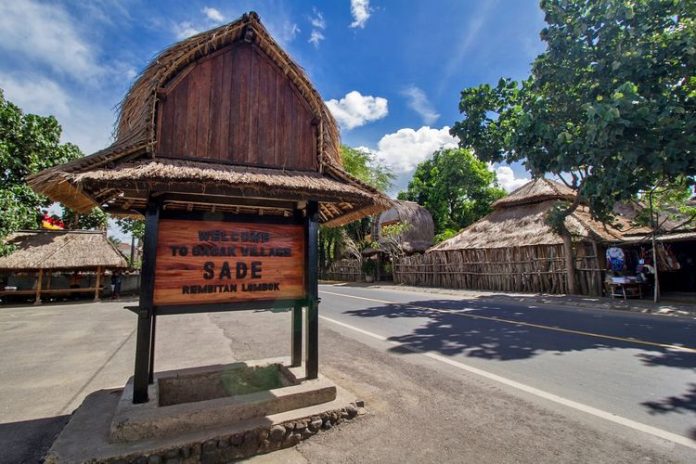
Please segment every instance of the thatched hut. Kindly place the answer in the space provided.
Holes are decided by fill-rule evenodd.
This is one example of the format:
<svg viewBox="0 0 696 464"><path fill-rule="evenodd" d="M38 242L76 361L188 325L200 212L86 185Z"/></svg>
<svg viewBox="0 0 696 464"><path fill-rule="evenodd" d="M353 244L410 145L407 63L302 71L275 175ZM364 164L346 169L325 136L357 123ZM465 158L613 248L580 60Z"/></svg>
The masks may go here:
<svg viewBox="0 0 696 464"><path fill-rule="evenodd" d="M102 231L42 231L20 231L7 237L6 243L15 247L15 251L8 255L0 258L0 282L4 282L0 288L0 297L33 296L36 304L40 303L42 296L61 296L81 294L94 294L94 298L98 299L103 282L102 276L105 270L123 269L127 267L126 259L107 239ZM80 273L81 277L77 288L69 288L66 276L57 275L62 272Z"/></svg>
<svg viewBox="0 0 696 464"><path fill-rule="evenodd" d="M493 204L493 212L463 230L455 236L431 248L422 257L403 258L395 270L395 281L407 284L505 291L558 293L568 293L568 287L566 259L562 237L553 231L546 221L547 215L558 202L571 202L575 197L575 192L564 185L544 178L539 178L528 183ZM602 294L603 246L622 241L624 234L633 226L627 221L619 218L615 224L607 225L592 219L588 207L581 205L566 220L566 226L573 238L576 287L580 294Z"/></svg>
<svg viewBox="0 0 696 464"><path fill-rule="evenodd" d="M386 226L401 224L404 226L404 230L395 239L405 254L410 255L416 253L423 252L432 246L434 238L434 224L431 213L425 208L415 202L409 201L401 201L395 200L392 207L378 216L374 222L372 236L373 241L380 243L385 241L388 237L384 237L383 231Z"/></svg>
<svg viewBox="0 0 696 464"><path fill-rule="evenodd" d="M179 42L161 53L142 73L121 103L115 142L107 148L91 155L41 172L27 179L33 189L82 213L98 205L114 215L139 217L143 213L149 196L165 191L164 209L290 216L306 201L319 200L319 221L327 225L341 225L388 208L389 198L344 172L341 162L339 133L334 119L303 71L277 44L252 12L233 22Z"/></svg>

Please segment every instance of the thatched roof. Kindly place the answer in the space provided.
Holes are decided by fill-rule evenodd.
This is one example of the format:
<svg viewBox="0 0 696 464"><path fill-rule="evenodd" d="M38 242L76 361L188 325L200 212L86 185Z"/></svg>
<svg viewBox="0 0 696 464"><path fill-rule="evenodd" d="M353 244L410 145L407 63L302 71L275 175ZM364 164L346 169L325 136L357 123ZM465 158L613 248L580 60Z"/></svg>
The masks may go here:
<svg viewBox="0 0 696 464"><path fill-rule="evenodd" d="M144 71L130 89L120 106L115 141L110 147L83 158L43 171L28 178L29 185L35 190L82 213L102 204L107 211L124 215L136 215L142 212L138 208L151 192L170 191L170 183L175 182L180 186L194 186L202 181L216 182L216 189L220 195L249 197L246 192L263 193L270 189L263 197L281 194L287 199L303 198L320 201L320 220L328 225L340 225L367 215L378 213L389 207L389 199L373 188L348 175L342 168L340 157L340 138L335 120L301 68L286 54L267 32L256 14L252 12L231 23L186 39L163 51ZM319 115L317 153L318 175L289 171L281 167L277 170L269 169L260 174L251 170L194 161L179 163L156 156L157 106L160 91L179 74L196 65L201 59L242 40L251 41L279 68L315 115ZM190 208L191 204L173 204L169 208ZM211 210L201 202L195 204L194 209ZM121 183L127 179L129 184Z"/></svg>
<svg viewBox="0 0 696 464"><path fill-rule="evenodd" d="M107 239L103 232L97 231L20 231L7 237L6 243L16 246L16 250L8 256L0 257L0 270L6 271L33 270L81 269L112 268L127 268L127 263L124 257Z"/></svg>
<svg viewBox="0 0 696 464"><path fill-rule="evenodd" d="M381 241L381 229L383 225L391 224L400 222L408 227L399 239L402 246L406 252L422 252L432 246L434 237L434 224L432 216L428 210L415 202L407 201L398 201L394 200L392 208L380 214L375 223L374 240Z"/></svg>
<svg viewBox="0 0 696 464"><path fill-rule="evenodd" d="M558 201L572 201L575 197L570 195L571 189L547 179L536 179L511 193L512 200L506 202L507 197L496 202L492 213L466 228L455 236L431 248L427 252L468 249L499 248L539 245L549 245L562 244L562 237L554 232L546 222L547 215ZM566 218L566 228L578 239L589 239L608 243L622 241L627 232L637 230L628 220L618 217L612 225L607 225L593 219L588 208L581 204L574 212Z"/></svg>
<svg viewBox="0 0 696 464"><path fill-rule="evenodd" d="M537 178L520 187L509 194L493 203L493 208L495 209L520 205L537 203L548 200L560 200L573 201L577 193L570 188L560 183L544 178Z"/></svg>

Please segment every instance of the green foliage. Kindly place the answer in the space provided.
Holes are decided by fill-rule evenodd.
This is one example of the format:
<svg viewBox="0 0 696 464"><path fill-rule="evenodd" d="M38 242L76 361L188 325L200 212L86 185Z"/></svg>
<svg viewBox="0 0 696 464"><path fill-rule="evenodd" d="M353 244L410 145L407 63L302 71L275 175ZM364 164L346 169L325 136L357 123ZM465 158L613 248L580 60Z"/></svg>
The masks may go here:
<svg viewBox="0 0 696 464"><path fill-rule="evenodd" d="M451 133L458 136L462 147L472 147L481 159L487 161L522 161L534 175L565 173L569 181L589 203L594 214L601 219L609 218L615 201L630 199L659 182L671 182L683 176L696 176L696 116L696 9L692 0L662 0L640 1L616 0L542 0L547 26L540 34L548 49L534 60L531 77L521 83L502 78L495 87L486 84L463 90L459 107L465 118L453 126Z"/></svg>
<svg viewBox="0 0 696 464"><path fill-rule="evenodd" d="M496 179L495 174L488 169L487 164L478 159L470 149L448 149L436 152L433 156L418 165L406 191L399 194L398 199L414 201L428 209L433 217L436 233L442 233L449 229L458 230L469 225L490 212L492 203L505 195L504 191L494 185Z"/></svg>
<svg viewBox="0 0 696 464"><path fill-rule="evenodd" d="M696 205L688 203L694 193L687 178L679 178L674 182L655 185L652 189L640 193L639 198L644 207L636 218L636 222L650 227L655 231L662 231L666 222L671 221L678 228L691 227L696 220Z"/></svg>
<svg viewBox="0 0 696 464"><path fill-rule="evenodd" d="M341 158L345 171L365 183L381 191L386 191L390 187L395 176L389 169L389 168L374 158L370 152L341 145Z"/></svg>
<svg viewBox="0 0 696 464"><path fill-rule="evenodd" d="M45 169L83 156L77 146L68 143L60 144L61 127L53 116L44 117L31 114L24 114L17 106L6 100L0 89L0 256L11 251L2 241L5 236L19 229L26 228L38 228L40 224L40 208L48 207L51 203L48 199L33 192L25 183L25 177Z"/></svg>
<svg viewBox="0 0 696 464"><path fill-rule="evenodd" d="M120 229L126 234L131 234L141 241L144 237L145 229L145 225L144 220L133 219L127 218L117 218L116 222Z"/></svg>
<svg viewBox="0 0 696 464"><path fill-rule="evenodd" d="M377 268L377 264L375 260L371 259L365 259L362 263L361 268L362 272L366 275L370 276L374 276L376 272Z"/></svg>
<svg viewBox="0 0 696 464"><path fill-rule="evenodd" d="M62 219L67 229L98 230L104 230L107 226L107 216L105 212L99 208L94 208L89 214L80 214L63 206L63 212Z"/></svg>
<svg viewBox="0 0 696 464"><path fill-rule="evenodd" d="M434 240L434 244L437 244L444 241L449 239L455 236L459 233L459 231L454 229L445 229L444 231L440 233L435 235Z"/></svg>
<svg viewBox="0 0 696 464"><path fill-rule="evenodd" d="M371 218L365 218L338 228L320 227L319 242L320 265L325 268L344 254L349 254L353 256L361 251L363 247L368 245L366 239L370 231L372 223ZM345 146L341 146L341 157L344 169L350 174L363 182L376 188L381 191L385 191L391 186L394 176L388 167L376 160L371 153Z"/></svg>

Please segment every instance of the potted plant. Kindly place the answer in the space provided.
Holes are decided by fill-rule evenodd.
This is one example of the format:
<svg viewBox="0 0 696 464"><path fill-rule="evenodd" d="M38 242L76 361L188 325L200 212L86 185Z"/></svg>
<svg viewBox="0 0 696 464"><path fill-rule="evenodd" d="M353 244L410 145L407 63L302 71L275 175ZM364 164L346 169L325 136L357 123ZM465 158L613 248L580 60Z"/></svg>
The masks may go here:
<svg viewBox="0 0 696 464"><path fill-rule="evenodd" d="M374 282L374 278L377 264L375 260L367 258L363 260L362 267L362 272L364 273L366 282L370 283Z"/></svg>

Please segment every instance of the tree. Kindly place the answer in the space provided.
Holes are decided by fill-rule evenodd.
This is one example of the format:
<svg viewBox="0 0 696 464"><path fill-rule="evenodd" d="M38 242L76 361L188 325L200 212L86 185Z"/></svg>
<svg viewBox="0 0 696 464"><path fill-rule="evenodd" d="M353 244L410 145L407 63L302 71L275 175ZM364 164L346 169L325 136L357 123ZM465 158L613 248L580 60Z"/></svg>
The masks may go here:
<svg viewBox="0 0 696 464"><path fill-rule="evenodd" d="M490 212L492 203L505 195L504 191L495 185L496 175L488 169L487 164L481 161L468 149L445 149L434 153L432 157L422 162L418 165L406 191L399 194L398 199L414 201L428 209L433 217L436 233L441 234L449 230L458 230L469 225Z"/></svg>
<svg viewBox="0 0 696 464"><path fill-rule="evenodd" d="M44 117L32 114L25 114L15 105L5 99L0 89L0 255L10 252L11 248L1 242L3 238L14 231L24 228L38 228L41 216L40 209L48 207L52 202L30 189L24 181L27 176L47 168L78 158L83 155L77 146L68 143L60 144L61 127L53 116Z"/></svg>
<svg viewBox="0 0 696 464"><path fill-rule="evenodd" d="M371 228L371 218L364 218L339 228L321 227L319 237L320 266L325 268L345 253L355 257L366 245L366 240ZM381 191L387 190L391 185L394 175L387 166L375 159L374 155L367 151L341 145L341 158L344 170L361 181Z"/></svg>
<svg viewBox="0 0 696 464"><path fill-rule="evenodd" d="M95 208L87 214L81 214L67 208L63 207L63 212L62 219L67 229L96 230L105 230L107 227L107 215L99 208Z"/></svg>
<svg viewBox="0 0 696 464"><path fill-rule="evenodd" d="M686 176L691 183L696 172L696 116L696 11L692 0L663 0L641 1L619 0L542 0L547 26L540 33L548 48L533 63L531 76L521 83L502 78L494 88L487 84L463 90L459 107L465 117L450 130L463 147L472 147L484 161L523 161L534 176L552 173L579 192L574 204L556 209L549 222L570 242L563 220L582 201L588 202L594 217L607 220L616 201L628 200L658 184ZM569 266L569 287L573 285Z"/></svg>
<svg viewBox="0 0 696 464"><path fill-rule="evenodd" d="M502 78L494 89L486 84L462 91L460 106L464 119L453 126L452 133L460 138L462 146L473 147L480 158L487 161L522 161L534 175L553 173L577 189L597 217L607 219L616 201L629 199L659 182L696 174L696 115L696 9L692 0L625 1L543 0L541 4L548 26L540 33L548 48L533 62L532 75L522 84Z"/></svg>

